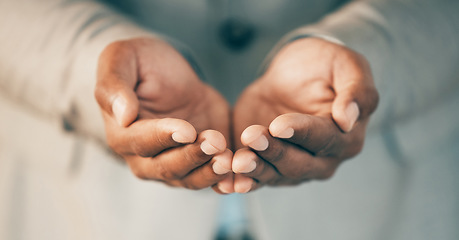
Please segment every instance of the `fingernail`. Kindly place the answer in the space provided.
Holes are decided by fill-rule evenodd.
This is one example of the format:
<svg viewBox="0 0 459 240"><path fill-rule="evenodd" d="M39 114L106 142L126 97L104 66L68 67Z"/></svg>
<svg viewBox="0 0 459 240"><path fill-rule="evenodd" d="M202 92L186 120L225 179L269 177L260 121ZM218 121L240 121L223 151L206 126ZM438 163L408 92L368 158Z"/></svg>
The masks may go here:
<svg viewBox="0 0 459 240"><path fill-rule="evenodd" d="M123 126L122 121L122 117L124 114L126 110L126 102L123 97L118 96L113 102L112 107L112 111L115 117L115 118L119 125Z"/></svg>
<svg viewBox="0 0 459 240"><path fill-rule="evenodd" d="M250 147L255 150L259 151L263 151L267 149L269 145L269 143L267 139L264 135L260 135L259 137L249 144Z"/></svg>
<svg viewBox="0 0 459 240"><path fill-rule="evenodd" d="M253 160L249 160L249 161L247 164L246 161L236 160L237 159L233 160L233 169L235 173L249 173L255 170L255 169L257 165L255 161Z"/></svg>
<svg viewBox="0 0 459 240"><path fill-rule="evenodd" d="M229 185L222 182L220 182L219 184L218 182L218 187L221 192L227 194L232 193L231 189L230 191L230 186L227 186Z"/></svg>
<svg viewBox="0 0 459 240"><path fill-rule="evenodd" d="M359 115L359 110L358 106L356 102L351 102L348 106L345 111L346 116L348 119L350 126L349 124L349 129L346 131L350 131L355 123Z"/></svg>
<svg viewBox="0 0 459 240"><path fill-rule="evenodd" d="M233 177L229 176L223 180L218 183L218 187L221 192L227 194L232 193L234 192L233 181Z"/></svg>
<svg viewBox="0 0 459 240"><path fill-rule="evenodd" d="M212 166L214 173L218 175L222 175L227 173L231 171L230 169L225 168L218 163L220 162L216 161Z"/></svg>
<svg viewBox="0 0 459 240"><path fill-rule="evenodd" d="M246 193L250 191L252 187L252 182L254 181L250 178L242 178L244 179L239 178L238 181L235 181L235 185L234 186L235 192L240 193Z"/></svg>
<svg viewBox="0 0 459 240"><path fill-rule="evenodd" d="M290 127L282 131L278 134L277 133L274 137L282 138L286 139L290 138L294 135L294 131L292 127L291 129Z"/></svg>
<svg viewBox="0 0 459 240"><path fill-rule="evenodd" d="M246 167L239 170L239 173L249 173L255 170L255 169L257 165L255 161L254 160L250 160L250 161L246 166Z"/></svg>
<svg viewBox="0 0 459 240"><path fill-rule="evenodd" d="M174 132L172 135L172 138L175 142L184 144L189 143L195 142L194 141L194 139L191 139L193 138L182 134L178 132Z"/></svg>
<svg viewBox="0 0 459 240"><path fill-rule="evenodd" d="M219 152L220 150L218 149L207 141L208 140L206 140L201 143L200 147L203 152L208 155L213 155Z"/></svg>

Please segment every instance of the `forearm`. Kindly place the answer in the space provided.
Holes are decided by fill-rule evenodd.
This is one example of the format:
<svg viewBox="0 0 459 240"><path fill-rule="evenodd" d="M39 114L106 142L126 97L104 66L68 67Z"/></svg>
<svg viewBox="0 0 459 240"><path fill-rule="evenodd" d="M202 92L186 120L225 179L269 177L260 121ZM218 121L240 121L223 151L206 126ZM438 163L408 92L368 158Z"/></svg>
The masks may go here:
<svg viewBox="0 0 459 240"><path fill-rule="evenodd" d="M98 139L104 139L104 129L99 110L93 96L96 76L97 60L100 53L109 43L117 40L141 36L149 35L150 33L136 26L104 6L93 2L83 1L65 1L51 0L45 1L24 0L20 1L5 1L0 4L0 36L1 40L0 51L0 91L16 102L26 107L33 108L34 112L49 118L60 118L67 129L71 129Z"/></svg>

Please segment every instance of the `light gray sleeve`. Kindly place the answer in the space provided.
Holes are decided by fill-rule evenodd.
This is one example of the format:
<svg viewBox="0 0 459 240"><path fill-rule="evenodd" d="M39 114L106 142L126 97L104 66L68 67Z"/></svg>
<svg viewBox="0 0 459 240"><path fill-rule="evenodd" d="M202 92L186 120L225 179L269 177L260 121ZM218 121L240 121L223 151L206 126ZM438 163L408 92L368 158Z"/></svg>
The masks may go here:
<svg viewBox="0 0 459 240"><path fill-rule="evenodd" d="M422 113L450 95L458 92L459 83L459 1L453 0L369 0L365 1L354 1L335 12L325 17L318 23L296 29L281 40L278 47L293 39L303 36L316 35L329 36L340 40L347 46L364 55L369 61L372 68L377 88L380 94L380 103L377 111L372 118L371 128L384 126Z"/></svg>
<svg viewBox="0 0 459 240"><path fill-rule="evenodd" d="M96 78L97 60L100 53L106 45L113 41L152 34L130 22L105 6L93 1L38 0L2 0L0 4L0 93L10 99L12 104L21 105L30 109L32 114L40 115L63 126L67 129L74 130L101 140L105 138L101 115L93 95Z"/></svg>

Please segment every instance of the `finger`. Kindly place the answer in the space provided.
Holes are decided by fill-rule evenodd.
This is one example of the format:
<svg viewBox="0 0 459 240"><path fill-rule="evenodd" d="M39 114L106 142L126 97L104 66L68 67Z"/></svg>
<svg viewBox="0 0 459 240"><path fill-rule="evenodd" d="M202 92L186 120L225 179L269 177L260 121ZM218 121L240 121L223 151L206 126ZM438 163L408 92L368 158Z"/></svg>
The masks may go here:
<svg viewBox="0 0 459 240"><path fill-rule="evenodd" d="M334 88L336 96L332 108L332 114L333 118L339 127L345 132L351 131L355 123L359 119L365 119L376 109L379 99L378 93L375 87L369 65L365 59L361 55L357 55L344 67L336 67L334 74Z"/></svg>
<svg viewBox="0 0 459 240"><path fill-rule="evenodd" d="M363 147L365 137L366 123L369 120L362 120L361 124L357 124L352 132L346 134L341 132L334 122L330 119L326 118L297 113L288 113L280 116L273 120L269 127L269 131L272 136L279 138L296 145L311 153L315 156L324 157L335 157L341 159L347 159L359 153Z"/></svg>
<svg viewBox="0 0 459 240"><path fill-rule="evenodd" d="M129 127L121 129L107 130L107 139L110 147L120 154L133 154L145 157L152 157L167 149L188 143L192 143L196 140L197 134L193 126L185 120L169 118L159 119L139 120L129 126Z"/></svg>
<svg viewBox="0 0 459 240"><path fill-rule="evenodd" d="M213 186L212 185L212 189L216 192L220 194L227 194L234 193L234 174L232 173L228 173L225 178Z"/></svg>
<svg viewBox="0 0 459 240"><path fill-rule="evenodd" d="M241 140L244 145L250 147L259 157L273 165L280 174L285 177L297 180L310 179L308 178L319 179L325 178L333 172L337 165L333 158L327 158L315 157L308 152L295 145L273 137L269 133L266 127L259 125L253 125L244 130L241 136Z"/></svg>
<svg viewBox="0 0 459 240"><path fill-rule="evenodd" d="M251 150L247 148L239 149L234 155L233 160L233 170L236 174L240 174L244 176L252 178L256 181L257 185L274 184L279 180L280 176L272 165L267 162L263 160L255 153Z"/></svg>
<svg viewBox="0 0 459 240"><path fill-rule="evenodd" d="M254 152L247 148L243 148L236 151L233 157L232 166L232 171L235 173L248 173L252 172L258 167L257 162L259 158L258 157Z"/></svg>
<svg viewBox="0 0 459 240"><path fill-rule="evenodd" d="M132 123L137 117L139 109L139 102L134 90L137 83L137 63L134 51L124 43L120 42L112 43L104 50L99 59L97 82L95 90L95 96L97 101L104 112L116 119L119 125L125 127Z"/></svg>
<svg viewBox="0 0 459 240"><path fill-rule="evenodd" d="M152 158L143 158L147 161L142 161L137 167L143 168L143 175L148 179L153 179L167 181L171 181L181 179L187 175L193 170L209 161L214 156L223 153L226 149L226 141L224 137L220 132L213 130L206 130L198 135L197 141L191 144L189 144L164 151Z"/></svg>
<svg viewBox="0 0 459 240"><path fill-rule="evenodd" d="M279 116L270 123L269 130L270 134L275 137L280 138L300 146L314 155L323 156L334 155L340 153L343 134L334 123L331 119L298 113L287 113Z"/></svg>
<svg viewBox="0 0 459 240"><path fill-rule="evenodd" d="M213 157L213 161L212 168L214 173L218 175L226 174L227 173L232 171L232 164L233 154L231 150L227 149L221 154L217 155Z"/></svg>
<svg viewBox="0 0 459 240"><path fill-rule="evenodd" d="M234 177L234 191L237 193L246 193L250 191L255 189L256 185L256 183L252 178L244 176L240 174L235 174Z"/></svg>
<svg viewBox="0 0 459 240"><path fill-rule="evenodd" d="M215 155L210 161L199 167L190 172L190 173L180 180L180 185L188 189L198 190L209 187L217 183L225 178L227 173L231 172L231 161L233 156L232 152L228 149L221 154Z"/></svg>

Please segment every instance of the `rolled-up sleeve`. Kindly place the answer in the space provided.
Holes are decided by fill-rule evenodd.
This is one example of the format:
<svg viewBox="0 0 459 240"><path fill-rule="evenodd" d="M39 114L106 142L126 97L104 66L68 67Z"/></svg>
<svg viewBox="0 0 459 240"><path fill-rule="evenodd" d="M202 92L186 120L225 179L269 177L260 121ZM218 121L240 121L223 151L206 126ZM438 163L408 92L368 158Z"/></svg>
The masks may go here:
<svg viewBox="0 0 459 240"><path fill-rule="evenodd" d="M60 122L67 129L76 130L81 133L100 140L104 139L104 128L100 112L93 95L96 78L97 63L98 57L104 47L113 41L135 37L153 35L148 31L143 29L109 8L99 3L91 1L33 0L6 0L0 2L0 93L4 95L14 103L28 108L35 114Z"/></svg>
<svg viewBox="0 0 459 240"><path fill-rule="evenodd" d="M366 1L354 1L325 17L317 23L301 27L286 35L278 44L277 48L292 40L302 36L327 36L340 40L347 46L364 55L369 61L372 68L376 85L381 97L379 107L373 118L371 128L380 127L418 114L459 90L459 40L459 2L451 0L368 0Z"/></svg>

